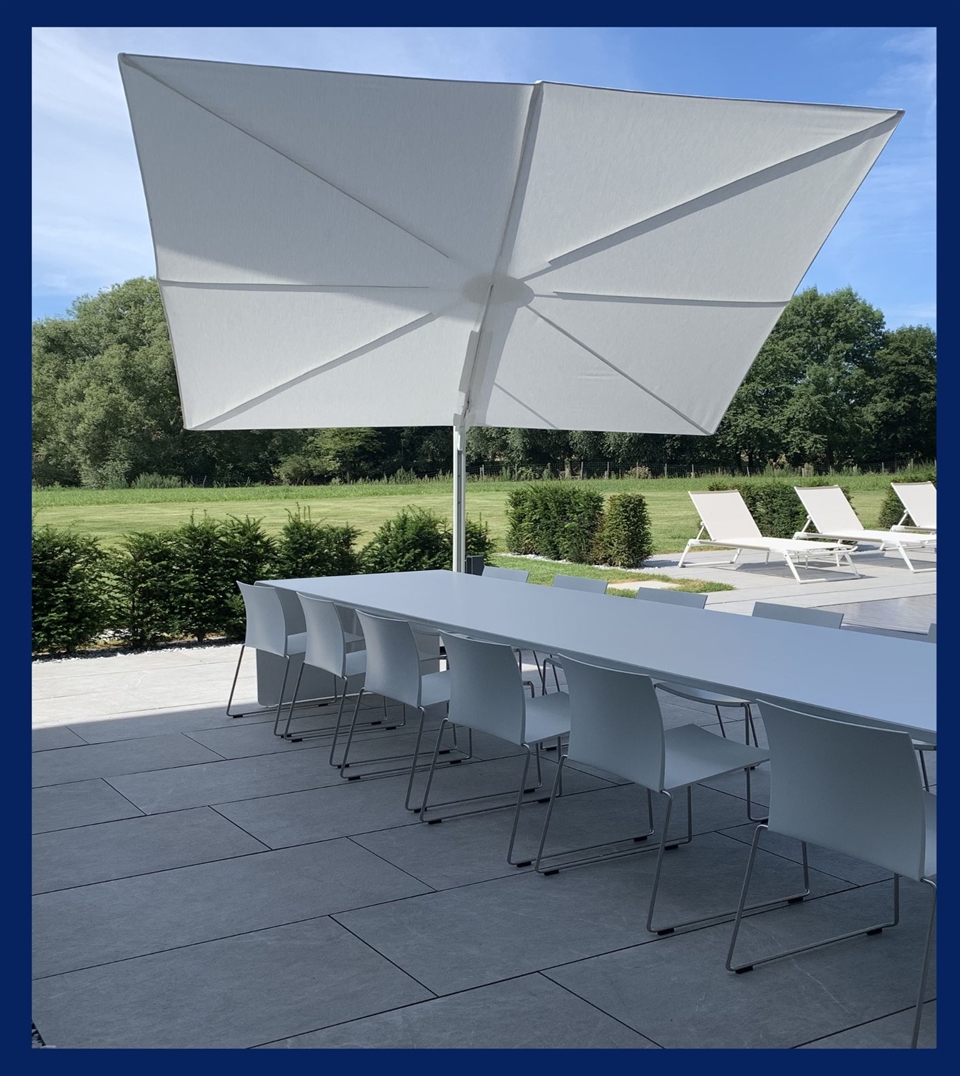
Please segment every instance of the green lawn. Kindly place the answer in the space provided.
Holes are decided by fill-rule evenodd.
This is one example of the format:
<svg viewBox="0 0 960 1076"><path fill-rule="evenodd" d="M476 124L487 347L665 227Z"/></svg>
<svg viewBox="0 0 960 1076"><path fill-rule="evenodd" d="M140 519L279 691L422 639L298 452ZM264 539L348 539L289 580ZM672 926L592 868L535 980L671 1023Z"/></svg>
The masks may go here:
<svg viewBox="0 0 960 1076"><path fill-rule="evenodd" d="M404 484L367 484L316 487L264 486L208 489L114 490L51 489L33 492L34 524L76 528L110 544L130 531L175 528L189 519L191 513L221 518L233 515L260 518L268 531L277 532L297 505L308 507L314 522L348 523L361 529L361 544L385 521L406 505L419 505L450 519L452 490L450 479ZM697 531L698 517L686 490L707 489L710 479L586 480L584 485L605 494L642 492L648 503L655 554L678 552ZM467 486L468 515L486 521L501 550L505 550L506 499L515 482L474 481ZM874 526L890 479L887 475L844 476L837 481L851 489L854 507L866 527Z"/></svg>

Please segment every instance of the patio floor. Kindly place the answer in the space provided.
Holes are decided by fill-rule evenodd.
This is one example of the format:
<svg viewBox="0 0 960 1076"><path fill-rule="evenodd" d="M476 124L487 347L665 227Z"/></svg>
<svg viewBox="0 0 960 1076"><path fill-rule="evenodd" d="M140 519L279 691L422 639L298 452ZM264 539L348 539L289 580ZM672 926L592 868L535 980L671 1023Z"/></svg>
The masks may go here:
<svg viewBox="0 0 960 1076"><path fill-rule="evenodd" d="M327 1047L634 1048L900 1048L907 1045L929 901L926 886L903 882L901 923L894 928L733 975L724 970L730 920L659 937L643 928L656 856L642 854L544 876L505 862L511 811L502 810L427 826L403 808L405 776L343 781L327 762L327 738L290 743L274 737L269 716L227 719L224 708L239 647L212 645L34 663L34 1022L45 1043L60 1048L323 1048ZM700 578L715 570L740 589L711 595L708 608L747 613L756 599L846 609L855 626L921 634L935 615L935 574L913 576L888 554L863 560L864 579L798 586L775 565L689 571ZM694 790L694 842L667 855L658 914L675 921L735 905L754 827L745 817L744 781L739 775ZM890 875L845 857L812 849L812 896L803 903L749 917L741 937L745 957L878 921L891 904ZM644 805L639 789L598 771L571 768L550 834L565 847L628 836ZM513 746L477 733L473 760L438 769L437 798L516 788L522 760ZM799 845L771 836L758 858L756 899L794 891L799 882ZM717 728L714 710L665 698L665 721ZM518 846L533 853L545 807L534 802L523 810ZM366 737L364 751L387 754L413 746L409 730ZM936 1045L935 977L931 977L920 1046ZM305 728L329 727L335 715L326 707L298 723ZM255 696L252 658L238 683L239 699ZM755 772L754 794L765 800L765 765ZM742 739L743 723L730 719L726 732ZM544 782L551 782L555 763L544 761Z"/></svg>

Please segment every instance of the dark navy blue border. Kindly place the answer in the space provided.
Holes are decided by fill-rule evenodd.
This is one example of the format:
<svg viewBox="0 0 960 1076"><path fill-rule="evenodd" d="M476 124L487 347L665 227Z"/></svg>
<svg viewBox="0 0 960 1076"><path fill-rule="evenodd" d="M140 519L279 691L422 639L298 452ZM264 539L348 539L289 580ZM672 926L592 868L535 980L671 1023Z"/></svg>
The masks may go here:
<svg viewBox="0 0 960 1076"><path fill-rule="evenodd" d="M29 382L29 173L24 165L30 154L30 32L32 26L262 26L267 12L260 4L211 5L174 2L140 9L118 4L45 3L28 12L9 11L3 22L5 100L8 135L5 175L13 203L6 214L4 272L6 349L5 384L11 403L3 425L5 472L15 489L13 514L2 531L6 541L5 620L12 628L5 643L4 680L8 692L4 726L5 849L11 858L2 883L4 1000L0 1005L2 1056L9 1072L130 1073L200 1073L228 1065L231 1073L313 1072L331 1062L355 1072L458 1070L468 1074L527 1070L545 1065L559 1072L644 1065L671 1073L734 1068L740 1073L774 1061L778 1072L816 1070L847 1074L866 1065L871 1073L953 1072L960 1055L957 1049L958 978L953 961L941 962L939 1044L937 1051L871 1051L871 1056L824 1050L815 1055L793 1051L672 1051L661 1059L648 1050L639 1058L616 1051L557 1051L533 1058L523 1051L353 1051L330 1058L293 1051L31 1050L29 1044L29 829L28 822L30 737L27 719L30 703L29 602L30 439ZM956 13L950 3L833 3L827 8L752 2L733 5L696 2L667 8L638 3L520 5L496 0L474 7L425 3L388 6L375 0L361 5L286 5L268 10L277 26L705 26L936 26L938 33L940 96L940 179L944 191L956 184L950 145L956 142ZM947 315L938 325L940 352L945 358L939 373L940 418L938 480L944 505L958 505L957 440L951 414L957 396L956 325ZM948 544L938 593L943 612L938 621L942 697L950 703L956 691L950 658L956 636L954 556ZM948 852L941 882L940 953L949 953L956 942L956 861ZM956 214L950 196L939 201L938 237L946 254L940 280L956 278L948 235L955 234ZM957 787L950 764L942 790L947 826L957 817ZM943 729L946 758L955 759L958 734L949 711ZM264 1004L282 1003L282 999L262 998Z"/></svg>

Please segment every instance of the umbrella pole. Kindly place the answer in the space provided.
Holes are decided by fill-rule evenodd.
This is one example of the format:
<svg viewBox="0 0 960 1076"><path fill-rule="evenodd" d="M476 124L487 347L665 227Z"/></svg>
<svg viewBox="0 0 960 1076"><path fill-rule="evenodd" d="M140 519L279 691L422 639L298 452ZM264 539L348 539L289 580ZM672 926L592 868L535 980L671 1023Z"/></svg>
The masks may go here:
<svg viewBox="0 0 960 1076"><path fill-rule="evenodd" d="M465 492L466 471L465 450L467 430L467 425L455 425L453 429L453 557L452 569L462 573L465 569L465 545L466 515Z"/></svg>

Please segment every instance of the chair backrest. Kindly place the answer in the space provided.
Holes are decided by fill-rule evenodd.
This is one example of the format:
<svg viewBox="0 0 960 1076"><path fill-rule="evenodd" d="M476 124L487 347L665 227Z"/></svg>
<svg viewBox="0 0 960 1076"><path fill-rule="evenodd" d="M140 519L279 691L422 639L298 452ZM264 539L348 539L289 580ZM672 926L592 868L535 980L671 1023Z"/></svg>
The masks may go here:
<svg viewBox="0 0 960 1076"><path fill-rule="evenodd" d="M859 532L865 529L840 486L823 486L821 487L794 487L802 503L816 530L822 534Z"/></svg>
<svg viewBox="0 0 960 1076"><path fill-rule="evenodd" d="M288 633L283 609L277 588L270 586L258 586L236 581L245 605L246 625L244 645L281 656L287 656L287 637Z"/></svg>
<svg viewBox="0 0 960 1076"><path fill-rule="evenodd" d="M892 482L891 485L916 527L936 530L936 487L932 482L903 483Z"/></svg>
<svg viewBox="0 0 960 1076"><path fill-rule="evenodd" d="M570 702L569 758L601 769L654 790L660 790L663 784L665 754L663 724L659 701L651 679L641 674L613 670L576 660L564 655L562 659Z"/></svg>
<svg viewBox="0 0 960 1076"><path fill-rule="evenodd" d="M782 708L760 701L759 706L769 743L771 783L769 829L852 856L919 881L925 862L926 819L922 778L909 732L859 725Z"/></svg>
<svg viewBox="0 0 960 1076"><path fill-rule="evenodd" d="M421 703L421 675L420 656L412 628L407 621L378 616L358 610L357 615L363 632L366 654L366 669L364 681L364 691L375 693L410 706L419 707Z"/></svg>
<svg viewBox="0 0 960 1076"><path fill-rule="evenodd" d="M735 538L742 539L763 537L741 494L738 490L723 490L719 491L688 492L711 539L717 543L726 538Z"/></svg>
<svg viewBox="0 0 960 1076"><path fill-rule="evenodd" d="M638 587L636 594L637 599L704 609L708 594L642 587Z"/></svg>
<svg viewBox="0 0 960 1076"><path fill-rule="evenodd" d="M343 627L339 612L334 602L298 593L302 609L307 637L304 663L340 677L345 676L346 646Z"/></svg>
<svg viewBox="0 0 960 1076"><path fill-rule="evenodd" d="M937 626L937 622L931 622L926 636L927 641L935 643L936 642Z"/></svg>
<svg viewBox="0 0 960 1076"><path fill-rule="evenodd" d="M501 568L488 565L484 565L482 575L489 578L495 578L523 583L527 582L529 574L528 570Z"/></svg>
<svg viewBox="0 0 960 1076"><path fill-rule="evenodd" d="M275 588L283 610L287 635L306 632L303 610L299 600L298 592L284 587Z"/></svg>
<svg viewBox="0 0 960 1076"><path fill-rule="evenodd" d="M558 574L553 577L552 586L562 588L602 594L606 592L607 582L602 579L595 579L570 575Z"/></svg>
<svg viewBox="0 0 960 1076"><path fill-rule="evenodd" d="M815 608L806 608L763 602L756 602L753 608L752 615L766 618L798 623L803 623L832 628L840 628L842 623L844 614Z"/></svg>
<svg viewBox="0 0 960 1076"><path fill-rule="evenodd" d="M449 721L483 731L516 744L524 742L525 700L521 673L512 646L480 641L458 635L444 633L442 637L447 655L450 678Z"/></svg>

